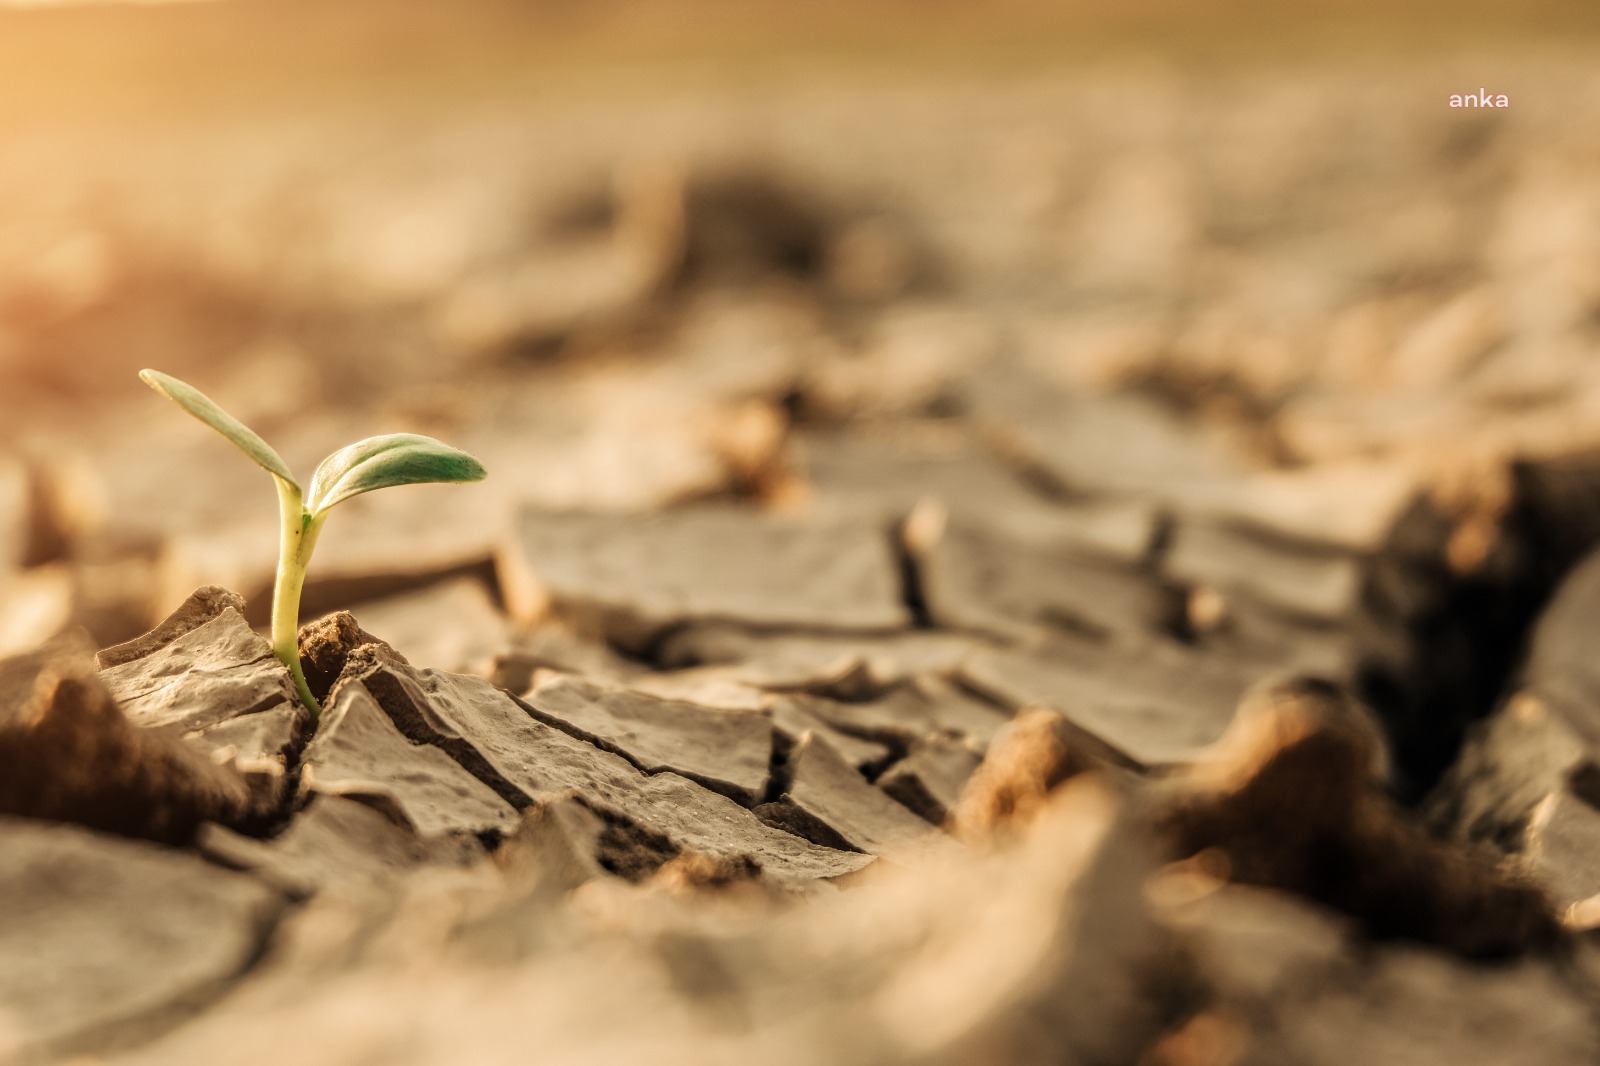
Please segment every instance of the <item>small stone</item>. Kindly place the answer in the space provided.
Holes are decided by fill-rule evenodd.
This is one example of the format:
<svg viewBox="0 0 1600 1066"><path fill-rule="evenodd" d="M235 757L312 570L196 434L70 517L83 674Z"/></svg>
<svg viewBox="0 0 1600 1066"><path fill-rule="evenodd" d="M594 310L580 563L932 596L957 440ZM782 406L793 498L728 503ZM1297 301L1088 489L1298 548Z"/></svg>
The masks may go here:
<svg viewBox="0 0 1600 1066"><path fill-rule="evenodd" d="M813 734L802 738L788 756L788 787L779 799L756 809L764 821L829 847L860 851L876 855L903 856L920 848L928 848L941 839L929 824L868 783L841 755Z"/></svg>
<svg viewBox="0 0 1600 1066"><path fill-rule="evenodd" d="M570 734L623 756L648 775L670 770L750 807L759 801L765 790L772 747L772 722L768 716L759 712L719 710L619 689L608 689L580 679L556 676L524 695L521 702L542 720Z"/></svg>
<svg viewBox="0 0 1600 1066"><path fill-rule="evenodd" d="M317 733L303 754L302 790L311 795L344 796L364 802L425 839L450 834L507 833L517 822L516 810L437 748L411 743L392 723L369 691L358 684L341 684L323 711Z"/></svg>
<svg viewBox="0 0 1600 1066"><path fill-rule="evenodd" d="M962 791L980 762L981 756L965 744L945 737L934 736L917 744L907 757L889 769L877 782L879 787L900 803L933 825L943 825L962 795Z"/></svg>
<svg viewBox="0 0 1600 1066"><path fill-rule="evenodd" d="M171 1022L218 997L256 960L283 907L283 898L255 879L212 866L192 854L70 827L46 825L26 819L0 818L0 913L0 992L11 1040L24 1061L80 1051Z"/></svg>
<svg viewBox="0 0 1600 1066"><path fill-rule="evenodd" d="M626 649L646 649L670 628L699 622L734 621L761 626L873 632L893 630L909 625L909 616L900 596L898 566L885 532L873 523L845 520L810 523L765 515L748 508L705 506L639 517L531 512L522 514L517 540L500 553L500 581L512 616L521 621L537 621L549 611Z"/></svg>

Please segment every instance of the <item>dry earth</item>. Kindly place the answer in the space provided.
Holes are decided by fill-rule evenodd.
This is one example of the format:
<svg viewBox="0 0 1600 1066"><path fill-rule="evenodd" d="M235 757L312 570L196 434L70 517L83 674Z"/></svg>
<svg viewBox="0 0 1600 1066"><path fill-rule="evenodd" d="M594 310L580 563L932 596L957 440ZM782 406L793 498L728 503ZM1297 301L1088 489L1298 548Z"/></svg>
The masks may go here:
<svg viewBox="0 0 1600 1066"><path fill-rule="evenodd" d="M7 89L0 184L0 923L0 1061L138 1064L579 1063L1586 1064L1600 1053L1600 556L1600 67L1582 38L1445 54L1102 64L677 77L655 92L598 78L431 84L388 102L342 87L313 110L302 86L275 99L64 101L59 122L32 121ZM299 470L357 436L408 429L459 443L485 461L487 482L365 496L334 515L312 567L301 656L326 709L314 724L263 639L276 529L267 479L133 378L147 364L188 377L269 437ZM1507 112L1449 110L1446 96L1484 84L1513 98Z"/></svg>

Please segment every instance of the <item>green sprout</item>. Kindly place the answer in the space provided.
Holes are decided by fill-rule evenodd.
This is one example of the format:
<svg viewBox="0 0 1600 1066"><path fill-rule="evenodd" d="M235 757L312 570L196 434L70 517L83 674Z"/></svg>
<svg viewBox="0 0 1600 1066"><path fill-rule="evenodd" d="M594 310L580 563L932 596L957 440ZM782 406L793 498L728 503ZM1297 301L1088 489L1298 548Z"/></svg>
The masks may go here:
<svg viewBox="0 0 1600 1066"><path fill-rule="evenodd" d="M284 460L258 435L192 386L167 374L145 368L139 374L143 381L228 439L275 478L279 494L281 523L280 549L272 602L271 641L274 653L290 671L301 698L314 717L321 711L310 691L300 663L298 645L298 612L307 569L329 509L364 492L396 485L424 483L458 483L482 480L487 474L478 459L432 438L414 434L391 434L368 438L336 451L323 460L313 475L309 495L304 493Z"/></svg>

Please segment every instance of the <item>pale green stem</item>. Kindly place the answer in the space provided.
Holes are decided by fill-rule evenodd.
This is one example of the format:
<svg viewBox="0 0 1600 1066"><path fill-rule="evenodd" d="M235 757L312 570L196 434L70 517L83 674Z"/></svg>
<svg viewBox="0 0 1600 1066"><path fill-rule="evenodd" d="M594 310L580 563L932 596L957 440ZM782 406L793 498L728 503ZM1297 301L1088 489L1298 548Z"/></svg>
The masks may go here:
<svg viewBox="0 0 1600 1066"><path fill-rule="evenodd" d="M301 666L298 647L299 607L308 565L321 529L323 516L310 514L304 507L301 490L291 483L276 478L279 490L281 526L280 550L274 590L271 623L271 642L274 653L290 671L302 700L314 717L320 713L320 706L310 691Z"/></svg>

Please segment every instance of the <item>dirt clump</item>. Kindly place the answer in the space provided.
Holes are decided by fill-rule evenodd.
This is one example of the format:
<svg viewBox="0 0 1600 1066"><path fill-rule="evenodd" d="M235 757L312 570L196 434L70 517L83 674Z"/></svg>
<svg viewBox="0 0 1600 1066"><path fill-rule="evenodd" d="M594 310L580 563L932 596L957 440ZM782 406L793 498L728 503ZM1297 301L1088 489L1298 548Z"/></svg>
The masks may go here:
<svg viewBox="0 0 1600 1066"><path fill-rule="evenodd" d="M1366 710L1343 690L1323 681L1297 678L1264 682L1245 696L1234 724L1206 756L1162 785L1152 802L1151 825L1174 855L1186 858L1215 848L1228 880L1286 890L1316 900L1356 918L1370 936L1414 938L1476 957L1548 946L1560 938L1560 927L1540 889L1502 871L1474 851L1430 838L1419 825L1401 813L1382 791L1385 754L1380 732Z"/></svg>
<svg viewBox="0 0 1600 1066"><path fill-rule="evenodd" d="M1044 807L1051 792L1066 779L1095 765L1073 742L1070 726L1061 714L1045 707L1022 710L1000 733L966 785L951 816L951 827L958 837L972 844L993 838L1014 824L1026 824Z"/></svg>
<svg viewBox="0 0 1600 1066"><path fill-rule="evenodd" d="M349 611L339 611L300 626L299 653L303 670L312 694L320 701L326 700L334 684L343 672L350 654L357 649L372 646L385 661L406 664L405 658L389 644L365 631Z"/></svg>
<svg viewBox="0 0 1600 1066"><path fill-rule="evenodd" d="M170 843L188 842L204 820L238 827L253 824L265 816L244 777L232 765L224 765L178 738L131 723L92 665L92 651L85 641L68 635L33 653L0 661L0 813L79 824L116 833Z"/></svg>

